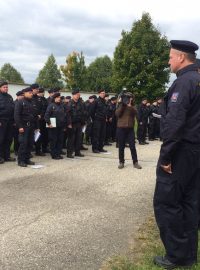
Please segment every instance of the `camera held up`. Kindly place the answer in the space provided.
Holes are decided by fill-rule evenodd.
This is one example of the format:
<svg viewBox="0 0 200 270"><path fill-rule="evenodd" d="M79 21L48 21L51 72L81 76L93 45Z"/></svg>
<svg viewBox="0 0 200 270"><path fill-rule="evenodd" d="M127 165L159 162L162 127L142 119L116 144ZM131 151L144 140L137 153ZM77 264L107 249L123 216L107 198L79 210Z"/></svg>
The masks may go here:
<svg viewBox="0 0 200 270"><path fill-rule="evenodd" d="M121 93L119 94L118 99L119 97L119 102L123 104L124 105L128 105L130 102L131 99L132 103L131 101L132 104L134 100L134 95L131 93L126 91L128 90L124 89L123 89Z"/></svg>

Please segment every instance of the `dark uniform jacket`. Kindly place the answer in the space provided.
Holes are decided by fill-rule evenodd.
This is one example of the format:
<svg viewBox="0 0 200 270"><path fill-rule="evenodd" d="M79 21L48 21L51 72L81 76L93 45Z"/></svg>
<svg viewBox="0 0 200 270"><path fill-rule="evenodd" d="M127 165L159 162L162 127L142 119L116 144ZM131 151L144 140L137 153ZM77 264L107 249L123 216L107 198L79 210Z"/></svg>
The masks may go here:
<svg viewBox="0 0 200 270"><path fill-rule="evenodd" d="M14 103L13 99L11 95L7 93L1 93L0 91L0 119L3 120L12 120L13 122L14 116Z"/></svg>
<svg viewBox="0 0 200 270"><path fill-rule="evenodd" d="M41 118L43 121L44 117L44 116L46 112L48 106L48 102L46 98L44 97L40 97L41 107Z"/></svg>
<svg viewBox="0 0 200 270"><path fill-rule="evenodd" d="M56 127L67 127L67 123L66 108L62 103L57 103L53 102L48 105L44 118L47 124L50 125L51 123L50 118L56 118Z"/></svg>
<svg viewBox="0 0 200 270"><path fill-rule="evenodd" d="M83 125L84 125L87 119L87 113L85 104L79 99L76 103L73 99L69 102L69 114L70 112L71 120L72 124L81 123Z"/></svg>
<svg viewBox="0 0 200 270"><path fill-rule="evenodd" d="M106 105L107 105L107 119L109 120L111 117L112 119L115 113L113 109L112 104L109 100Z"/></svg>
<svg viewBox="0 0 200 270"><path fill-rule="evenodd" d="M42 113L42 98L36 95L33 95L32 99L31 99L33 106L34 111L34 115L38 117L38 115L41 115Z"/></svg>
<svg viewBox="0 0 200 270"><path fill-rule="evenodd" d="M87 117L86 122L87 124L91 124L92 122L92 114L93 110L94 102L90 103L91 102L87 101L85 103L85 108L87 113Z"/></svg>
<svg viewBox="0 0 200 270"><path fill-rule="evenodd" d="M149 119L152 120L156 119L153 115L153 113L158 114L158 109L157 105L155 106L156 105L151 105L149 111Z"/></svg>
<svg viewBox="0 0 200 270"><path fill-rule="evenodd" d="M47 99L48 106L53 100L53 98L49 96Z"/></svg>
<svg viewBox="0 0 200 270"><path fill-rule="evenodd" d="M107 116L107 107L105 99L104 99L100 97L95 101L93 108L92 117L95 120L105 121Z"/></svg>
<svg viewBox="0 0 200 270"><path fill-rule="evenodd" d="M147 123L149 114L149 109L146 105L142 104L141 104L138 106L137 115L138 122Z"/></svg>
<svg viewBox="0 0 200 270"><path fill-rule="evenodd" d="M35 128L38 128L38 125L37 116L34 115L34 108L31 99L28 99L24 98L20 100L19 100L15 103L14 118L16 125L18 128L22 128L31 126Z"/></svg>
<svg viewBox="0 0 200 270"><path fill-rule="evenodd" d="M174 81L167 94L164 98L164 102L161 106L161 135L163 139L163 143L161 147L160 158L161 164L168 164L171 162L173 154L176 150L180 143L186 143L194 145L200 145L200 75L197 71L197 67L193 64L192 64L182 69L177 72L177 79Z"/></svg>

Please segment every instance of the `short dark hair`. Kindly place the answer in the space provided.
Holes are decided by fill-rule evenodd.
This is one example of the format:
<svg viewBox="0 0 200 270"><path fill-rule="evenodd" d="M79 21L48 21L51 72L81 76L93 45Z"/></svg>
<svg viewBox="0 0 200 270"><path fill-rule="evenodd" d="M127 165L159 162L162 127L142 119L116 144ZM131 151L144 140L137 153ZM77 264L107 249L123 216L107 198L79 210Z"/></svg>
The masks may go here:
<svg viewBox="0 0 200 270"><path fill-rule="evenodd" d="M193 63L195 63L196 59L196 54L189 53L185 53L187 59Z"/></svg>

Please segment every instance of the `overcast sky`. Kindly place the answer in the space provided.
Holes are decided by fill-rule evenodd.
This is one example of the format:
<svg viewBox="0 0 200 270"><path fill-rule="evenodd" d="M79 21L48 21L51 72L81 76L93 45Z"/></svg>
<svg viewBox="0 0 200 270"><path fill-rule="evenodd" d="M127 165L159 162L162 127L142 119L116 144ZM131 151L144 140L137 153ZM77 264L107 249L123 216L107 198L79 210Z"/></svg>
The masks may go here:
<svg viewBox="0 0 200 270"><path fill-rule="evenodd" d="M53 53L56 59L58 65L64 64L67 55L73 51L83 51L87 65L97 57L107 55L113 58L113 53L121 36L121 30L130 30L134 21L140 19L143 12L149 12L153 22L168 39L184 39L193 41L200 45L200 30L199 1L195 0L190 2L175 0L160 1L156 0L117 0L50 0L0 0L0 67L5 63L10 63L20 72L26 83L32 83L36 78L40 69L43 67L49 55Z"/></svg>

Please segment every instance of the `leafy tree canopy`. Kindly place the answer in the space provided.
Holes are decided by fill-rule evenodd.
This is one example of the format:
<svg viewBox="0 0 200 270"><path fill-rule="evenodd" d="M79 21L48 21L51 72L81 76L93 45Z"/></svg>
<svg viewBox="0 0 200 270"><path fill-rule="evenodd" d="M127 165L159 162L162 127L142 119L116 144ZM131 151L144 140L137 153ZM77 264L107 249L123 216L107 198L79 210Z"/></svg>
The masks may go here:
<svg viewBox="0 0 200 270"><path fill-rule="evenodd" d="M20 73L9 63L5 63L2 67L0 71L0 78L7 81L11 83L24 83L24 81Z"/></svg>
<svg viewBox="0 0 200 270"><path fill-rule="evenodd" d="M87 85L88 91L96 91L100 88L106 89L104 90L110 93L111 89L112 69L112 63L111 59L107 56L103 56L105 57L97 57L95 61L91 63L87 69Z"/></svg>
<svg viewBox="0 0 200 270"><path fill-rule="evenodd" d="M122 31L122 37L115 50L113 64L113 73L112 84L114 89L119 92L125 87L134 93L138 102L144 97L146 97L151 100L152 100L164 93L166 84L169 80L168 58L169 50L169 42L165 36L162 37L159 31L152 23L150 15L148 13L144 13L141 19L133 23L131 31L129 32Z"/></svg>
<svg viewBox="0 0 200 270"><path fill-rule="evenodd" d="M79 88L80 90L84 90L86 85L86 70L85 61L82 51L81 53L75 52L73 52L67 56L66 61L66 65L61 66L61 71L63 72L65 83L66 81L67 87L67 88L71 89L75 88Z"/></svg>
<svg viewBox="0 0 200 270"><path fill-rule="evenodd" d="M45 88L55 88L60 87L58 88L63 88L63 83L61 79L61 74L56 63L55 57L54 57L52 53L48 58L48 59L43 68L41 69L37 78L36 81L39 85Z"/></svg>

